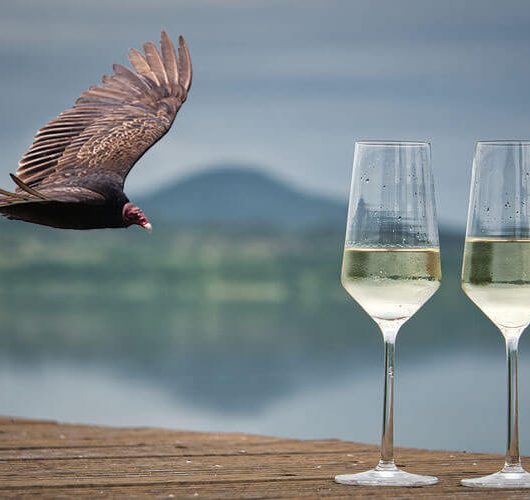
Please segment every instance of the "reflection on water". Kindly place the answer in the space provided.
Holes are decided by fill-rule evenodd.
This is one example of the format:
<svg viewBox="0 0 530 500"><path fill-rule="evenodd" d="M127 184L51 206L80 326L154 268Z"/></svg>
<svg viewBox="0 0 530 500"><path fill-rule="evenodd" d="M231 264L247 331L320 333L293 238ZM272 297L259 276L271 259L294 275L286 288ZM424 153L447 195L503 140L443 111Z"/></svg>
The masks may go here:
<svg viewBox="0 0 530 500"><path fill-rule="evenodd" d="M154 425L190 429L241 431L297 437L333 437L375 443L379 440L382 372L382 342L375 326L340 287L338 278L343 239L342 232L322 231L309 234L195 231L163 232L148 240L130 232L59 233L33 228L29 233L15 225L16 231L1 233L0 272L0 414L119 425ZM505 381L501 336L459 290L460 238L447 236L442 246L443 283L440 290L404 328L398 339L396 440L400 445L502 452L505 429L504 415ZM526 337L522 337L521 423L528 413L527 381L530 370ZM530 435L522 425L523 450L530 448Z"/></svg>
<svg viewBox="0 0 530 500"><path fill-rule="evenodd" d="M158 426L183 429L232 431L305 438L331 437L374 443L378 443L380 427L381 372L378 359L373 359L374 366L347 369L339 376L331 376L320 383L305 381L295 368L289 375L296 380L288 392L281 391L258 409L252 404L228 412L201 404L194 404L193 399L158 383L156 378L124 372L112 367L62 362L49 362L26 364L3 359L0 374L2 399L0 413L81 422L127 426ZM448 449L503 452L504 436L504 366L502 356L461 355L442 356L428 362L406 363L399 367L398 375L396 441L398 445ZM258 397L262 391L270 392L270 381L254 373L256 378L250 382ZM230 408L234 389L228 384L215 384L226 403L226 408ZM530 412L529 399L523 397L521 411L523 423ZM530 444L530 435L523 426L522 446L527 450ZM530 355L521 359L525 365L530 364ZM251 378L252 372L240 374Z"/></svg>

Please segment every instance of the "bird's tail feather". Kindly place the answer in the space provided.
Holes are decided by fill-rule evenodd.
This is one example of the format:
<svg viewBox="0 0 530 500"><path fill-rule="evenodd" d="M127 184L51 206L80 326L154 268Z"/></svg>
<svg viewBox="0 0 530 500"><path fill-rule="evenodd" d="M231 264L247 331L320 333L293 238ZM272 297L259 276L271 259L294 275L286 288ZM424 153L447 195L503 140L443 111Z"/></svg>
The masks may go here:
<svg viewBox="0 0 530 500"><path fill-rule="evenodd" d="M0 189L0 211L4 207L16 204L25 203L29 202L30 198L17 193L12 193L6 190Z"/></svg>
<svg viewBox="0 0 530 500"><path fill-rule="evenodd" d="M12 179L17 185L21 190L31 195L40 199L45 200L48 198L38 191L30 187L21 180L15 175L13 174L9 174Z"/></svg>
<svg viewBox="0 0 530 500"><path fill-rule="evenodd" d="M12 179L21 190L17 192L11 192L0 188L0 208L4 206L31 201L45 200L48 198L41 193L31 188L12 173L10 175Z"/></svg>

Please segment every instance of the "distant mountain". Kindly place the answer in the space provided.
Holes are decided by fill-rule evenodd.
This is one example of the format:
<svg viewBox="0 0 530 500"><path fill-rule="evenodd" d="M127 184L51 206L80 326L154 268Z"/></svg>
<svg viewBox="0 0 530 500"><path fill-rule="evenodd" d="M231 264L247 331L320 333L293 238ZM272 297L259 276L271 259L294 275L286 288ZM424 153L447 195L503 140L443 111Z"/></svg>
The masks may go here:
<svg viewBox="0 0 530 500"><path fill-rule="evenodd" d="M301 192L253 168L237 168L221 165L214 169L192 175L139 200L138 203L151 219L178 224L237 224L246 225L261 224L269 226L288 228L306 228L316 226L343 226L346 218L346 204Z"/></svg>

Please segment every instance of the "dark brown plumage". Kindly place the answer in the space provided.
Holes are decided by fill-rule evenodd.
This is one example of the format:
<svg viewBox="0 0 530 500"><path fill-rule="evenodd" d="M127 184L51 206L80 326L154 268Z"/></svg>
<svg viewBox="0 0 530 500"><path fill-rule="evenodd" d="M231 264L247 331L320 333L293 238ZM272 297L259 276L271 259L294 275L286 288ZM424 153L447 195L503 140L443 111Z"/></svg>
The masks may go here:
<svg viewBox="0 0 530 500"><path fill-rule="evenodd" d="M136 224L147 229L151 227L143 212L129 201L123 191L125 178L141 156L168 132L181 106L185 101L192 82L192 69L189 51L183 38L179 37L178 54L167 33L161 32L161 54L153 43L144 44L145 56L132 48L128 54L135 71L118 64L114 65L112 75L103 77L101 85L91 87L80 96L73 107L65 111L37 132L33 144L21 160L15 175L10 175L17 186L15 192L0 190L0 213L6 217L59 228L82 229L125 227Z"/></svg>

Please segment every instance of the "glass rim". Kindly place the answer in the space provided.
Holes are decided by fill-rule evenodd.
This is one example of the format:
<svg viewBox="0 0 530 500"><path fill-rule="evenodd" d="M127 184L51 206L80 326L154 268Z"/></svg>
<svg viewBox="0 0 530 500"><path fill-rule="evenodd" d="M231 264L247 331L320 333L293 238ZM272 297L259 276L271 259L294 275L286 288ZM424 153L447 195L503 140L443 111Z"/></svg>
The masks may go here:
<svg viewBox="0 0 530 500"><path fill-rule="evenodd" d="M522 140L485 140L477 141L476 144L478 146L486 145L487 146L519 146L526 145L530 146L530 140L520 139Z"/></svg>
<svg viewBox="0 0 530 500"><path fill-rule="evenodd" d="M410 141L406 140L402 141L398 140L358 140L360 141L355 141L355 145L370 146L408 146L413 147L428 146L432 145L430 141Z"/></svg>

